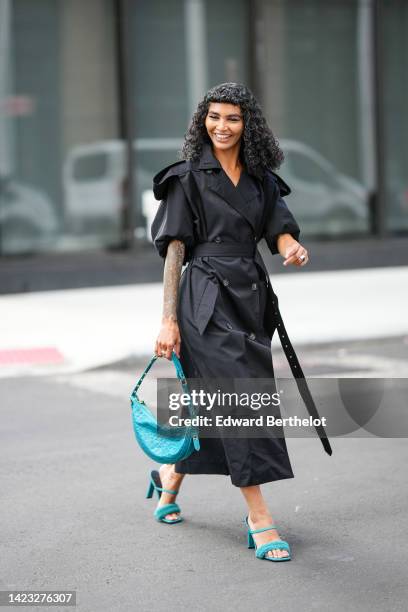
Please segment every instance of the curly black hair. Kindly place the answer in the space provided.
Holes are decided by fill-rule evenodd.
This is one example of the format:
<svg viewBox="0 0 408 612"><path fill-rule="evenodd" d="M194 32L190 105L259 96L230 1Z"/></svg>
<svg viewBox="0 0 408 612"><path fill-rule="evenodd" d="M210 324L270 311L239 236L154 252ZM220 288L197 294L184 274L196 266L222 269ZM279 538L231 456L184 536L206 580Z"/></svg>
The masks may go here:
<svg viewBox="0 0 408 612"><path fill-rule="evenodd" d="M268 125L257 100L249 88L242 84L227 82L215 86L206 93L203 99L199 102L188 129L184 136L184 143L182 148L178 153L179 159L194 161L199 159L204 142L211 142L205 124L205 119L211 102L227 103L239 106L243 115L244 127L241 138L240 157L248 171L262 178L266 168L273 170L279 168L284 160L284 153L280 148L277 140Z"/></svg>

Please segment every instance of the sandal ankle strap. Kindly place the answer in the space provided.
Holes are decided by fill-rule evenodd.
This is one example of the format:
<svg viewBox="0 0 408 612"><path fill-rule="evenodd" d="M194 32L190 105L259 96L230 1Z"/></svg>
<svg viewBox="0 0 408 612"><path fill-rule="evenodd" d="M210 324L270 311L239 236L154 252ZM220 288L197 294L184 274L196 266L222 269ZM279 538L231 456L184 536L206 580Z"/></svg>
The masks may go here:
<svg viewBox="0 0 408 612"><path fill-rule="evenodd" d="M255 529L254 530L250 529L249 521L248 520L248 516L246 516L244 520L244 522L248 528L248 533L252 535L258 533L263 532L268 530L277 529L277 526L275 525L270 525L263 528Z"/></svg>
<svg viewBox="0 0 408 612"><path fill-rule="evenodd" d="M262 532L273 529L277 529L277 526L273 525L271 525L263 528L252 530L250 528L249 532L251 535L254 534Z"/></svg>
<svg viewBox="0 0 408 612"><path fill-rule="evenodd" d="M163 491L161 492L166 492L170 494L176 495L178 494L178 490L176 491L164 488L165 487L159 487L155 485L156 490Z"/></svg>

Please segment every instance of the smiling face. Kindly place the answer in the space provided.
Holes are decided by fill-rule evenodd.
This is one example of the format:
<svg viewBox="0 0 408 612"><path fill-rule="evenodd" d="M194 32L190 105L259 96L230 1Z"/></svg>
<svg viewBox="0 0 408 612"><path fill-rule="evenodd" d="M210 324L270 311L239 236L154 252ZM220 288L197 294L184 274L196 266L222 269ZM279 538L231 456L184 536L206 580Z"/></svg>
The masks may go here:
<svg viewBox="0 0 408 612"><path fill-rule="evenodd" d="M211 140L213 147L219 150L226 150L237 145L239 143L244 127L244 122L242 112L240 106L224 103L211 102L207 114L205 121L207 132Z"/></svg>

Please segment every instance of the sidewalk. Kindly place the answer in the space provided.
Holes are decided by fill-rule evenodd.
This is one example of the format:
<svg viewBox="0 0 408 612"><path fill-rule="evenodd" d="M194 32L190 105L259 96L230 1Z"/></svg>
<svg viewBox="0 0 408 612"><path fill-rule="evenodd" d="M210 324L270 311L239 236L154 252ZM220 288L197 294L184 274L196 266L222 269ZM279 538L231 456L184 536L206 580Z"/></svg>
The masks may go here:
<svg viewBox="0 0 408 612"><path fill-rule="evenodd" d="M123 286L64 290L16 294L0 297L0 377L75 372L135 356L151 356L159 329L162 307L162 283L145 283ZM408 334L408 266L354 270L275 275L270 279L279 298L281 313L293 345L378 338ZM276 333L273 339L273 346L280 344Z"/></svg>

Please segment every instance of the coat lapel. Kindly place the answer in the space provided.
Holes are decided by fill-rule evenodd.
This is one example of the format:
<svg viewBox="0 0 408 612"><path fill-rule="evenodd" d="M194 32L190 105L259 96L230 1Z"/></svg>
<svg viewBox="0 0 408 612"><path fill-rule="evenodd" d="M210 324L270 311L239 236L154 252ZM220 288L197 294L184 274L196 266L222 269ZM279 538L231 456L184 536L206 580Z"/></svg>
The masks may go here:
<svg viewBox="0 0 408 612"><path fill-rule="evenodd" d="M244 189L242 184L245 180L244 176L241 177L239 188L235 188L228 176L221 170L218 175L214 175L213 179L209 181L209 188L216 192L230 205L247 220L254 232L256 233L256 225L255 211L251 207L251 200L258 195L257 194L256 190ZM246 183L244 187L250 187Z"/></svg>
<svg viewBox="0 0 408 612"><path fill-rule="evenodd" d="M208 178L207 182L208 188L216 193L220 196L240 214L246 219L256 234L256 219L250 203L258 194L255 186L249 181L245 175L241 175L240 182L238 188L234 186L232 182L222 168L221 164L213 155L210 143L204 143L199 166L199 169L206 170L208 174Z"/></svg>

